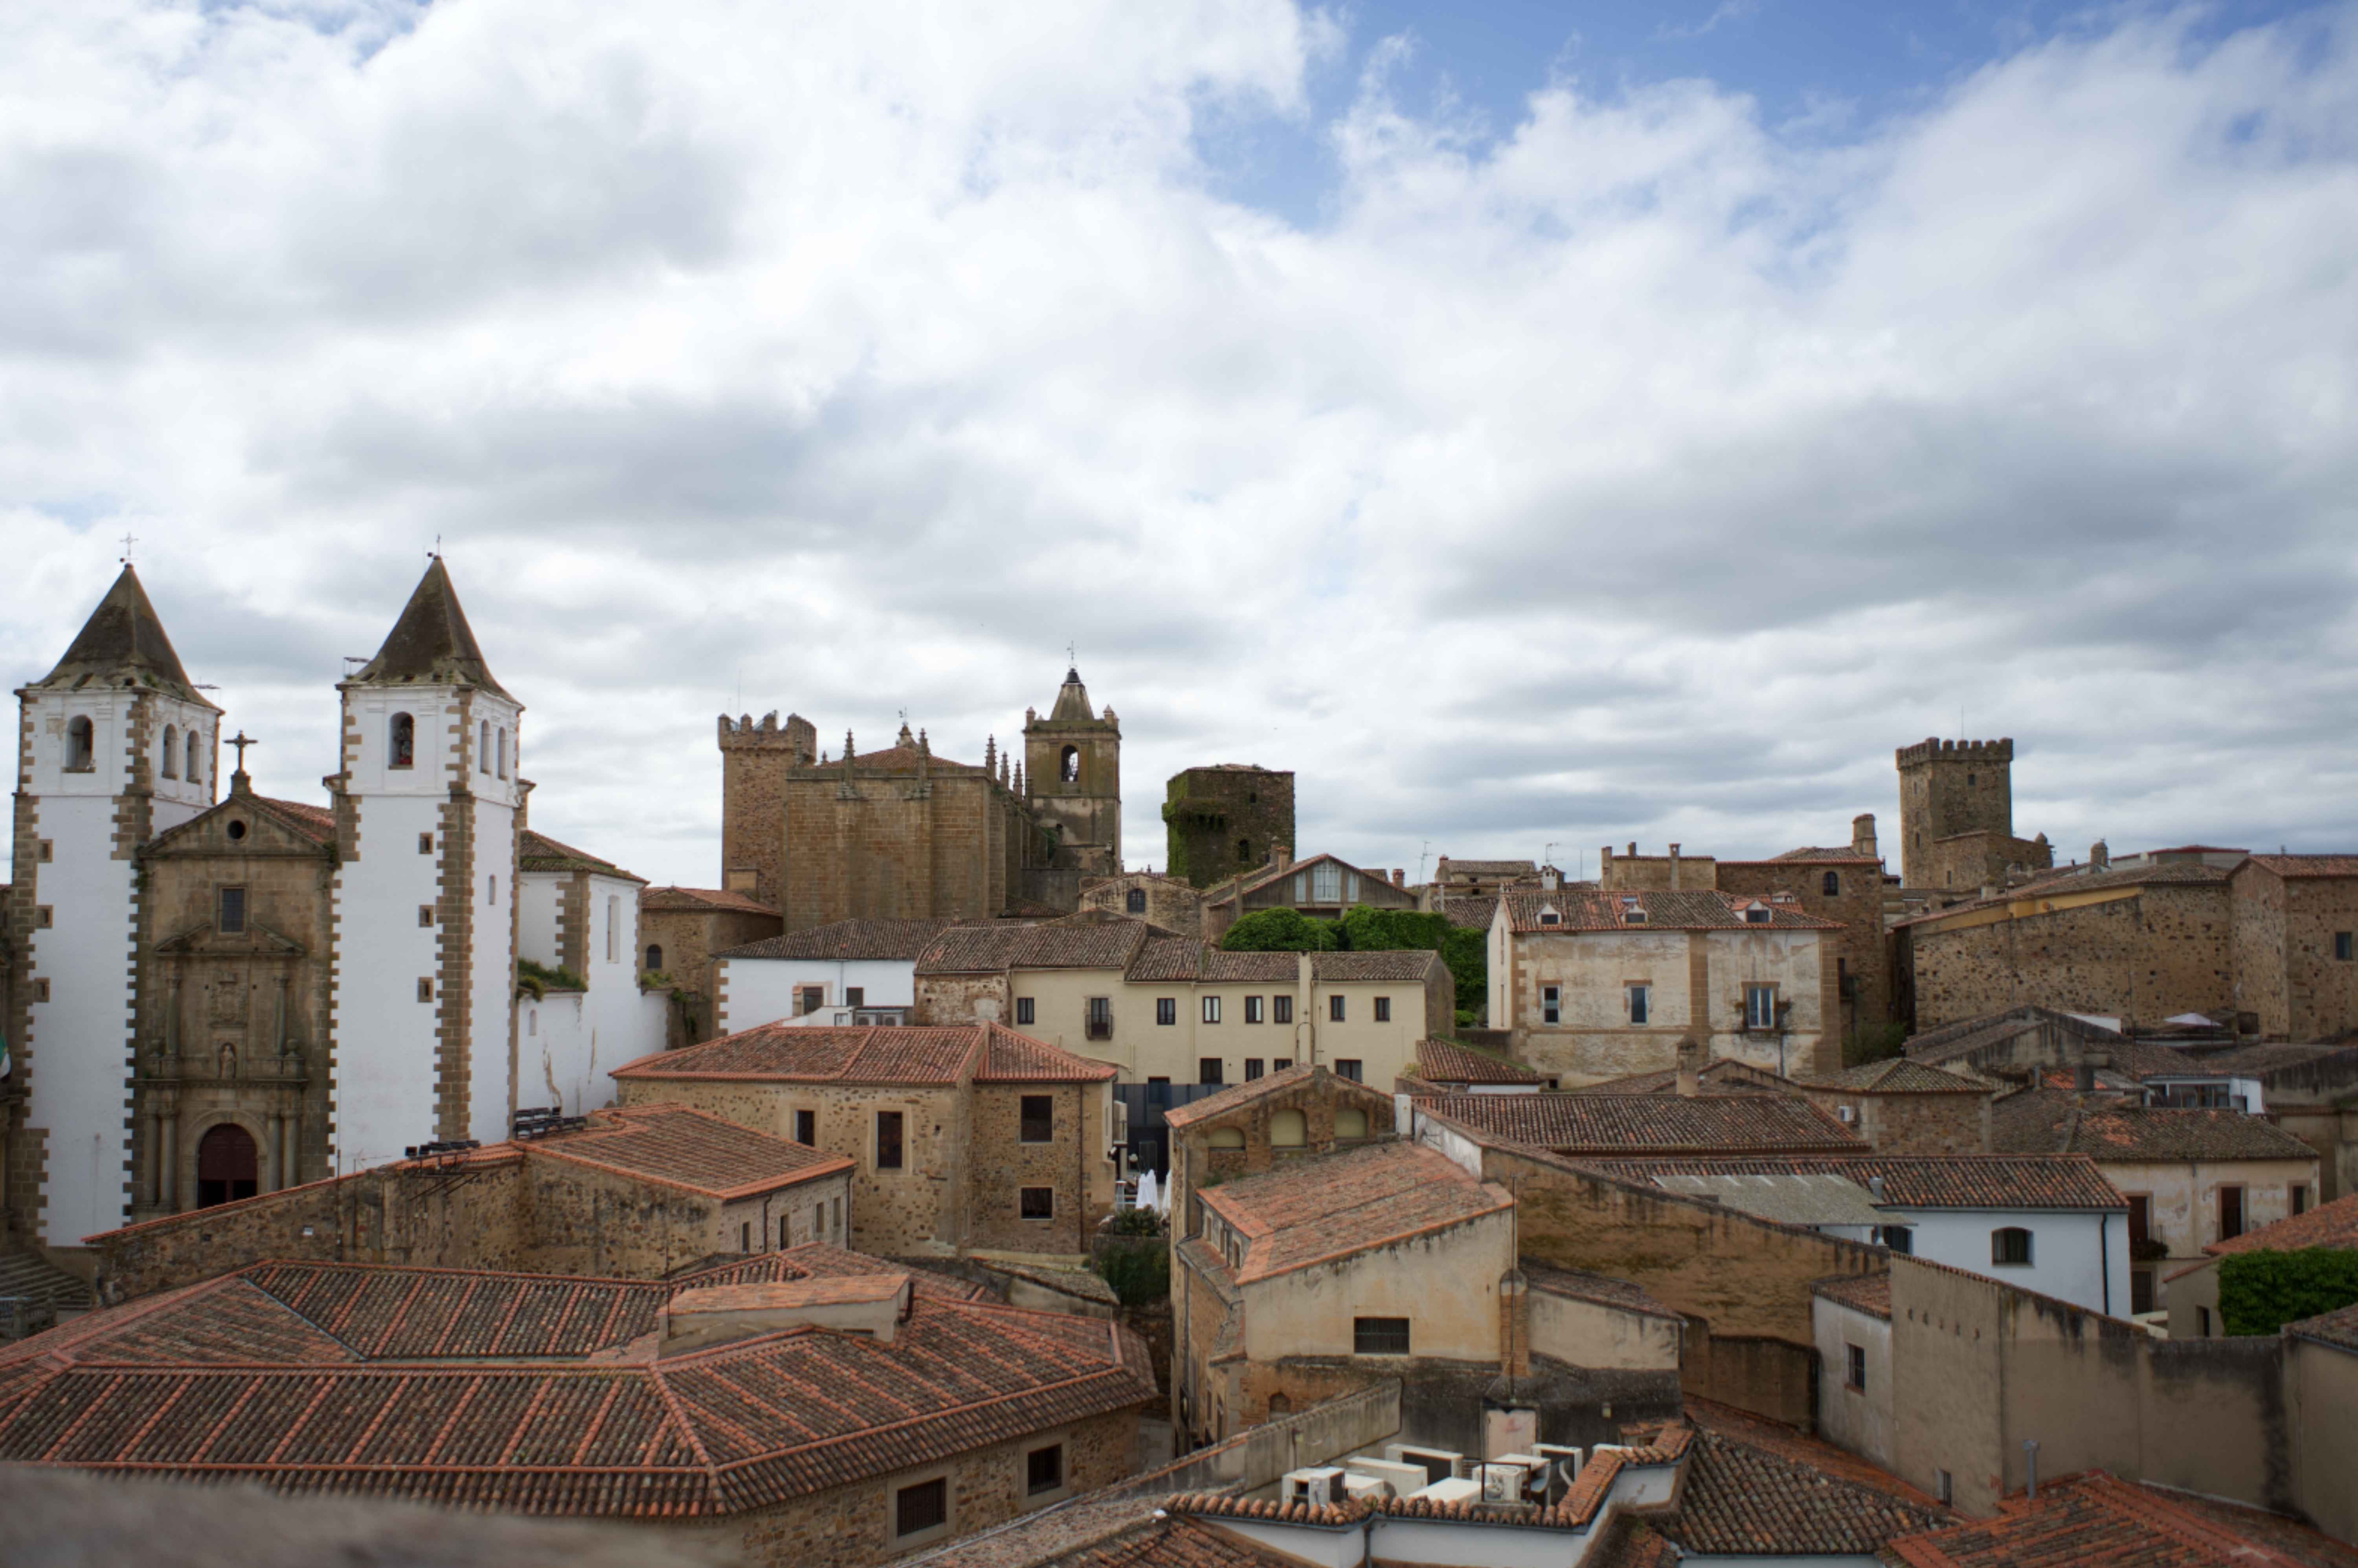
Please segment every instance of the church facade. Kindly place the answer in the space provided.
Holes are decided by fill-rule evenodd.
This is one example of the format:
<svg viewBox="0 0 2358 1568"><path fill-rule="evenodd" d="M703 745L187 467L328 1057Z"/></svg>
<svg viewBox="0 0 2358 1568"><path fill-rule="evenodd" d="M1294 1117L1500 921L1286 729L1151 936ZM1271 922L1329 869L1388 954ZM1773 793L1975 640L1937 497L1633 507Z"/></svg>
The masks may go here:
<svg viewBox="0 0 2358 1568"><path fill-rule="evenodd" d="M220 710L189 681L135 573L127 566L59 666L21 691L6 1039L13 1070L0 1083L7 1228L17 1238L70 1254L84 1238L126 1224L398 1160L408 1147L506 1137L518 1105L555 1104L570 1115L611 1103L602 1066L662 1048L665 1003L638 986L637 879L600 861L543 871L551 843L525 829L520 704L492 676L442 561L434 559L373 660L339 685L339 765L319 805L258 796L242 763L245 738L223 742ZM580 995L518 999L517 957L579 957ZM531 897L525 882L595 885L597 898ZM222 792L217 753L223 743L240 752Z"/></svg>
<svg viewBox="0 0 2358 1568"><path fill-rule="evenodd" d="M814 724L798 715L719 719L718 742L723 760L723 888L779 912L789 933L854 918L989 920L1004 914L1064 913L1077 907L1082 881L1120 872L1120 730L1113 709L1096 710L1076 670L1069 670L1049 715L1027 710L1022 759L1011 758L990 739L979 765L935 755L925 732L903 726L892 747L863 754L849 731L838 757L821 750Z"/></svg>

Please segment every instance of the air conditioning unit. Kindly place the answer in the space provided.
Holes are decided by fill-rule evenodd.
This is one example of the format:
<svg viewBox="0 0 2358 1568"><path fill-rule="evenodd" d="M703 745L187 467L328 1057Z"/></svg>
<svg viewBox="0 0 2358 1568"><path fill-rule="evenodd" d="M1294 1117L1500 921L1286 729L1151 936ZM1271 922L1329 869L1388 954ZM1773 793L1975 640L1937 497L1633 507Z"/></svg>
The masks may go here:
<svg viewBox="0 0 2358 1568"><path fill-rule="evenodd" d="M1350 1500L1374 1502L1384 1500L1396 1495L1393 1486L1388 1481L1373 1476L1347 1471L1342 1477L1342 1485L1347 1498Z"/></svg>
<svg viewBox="0 0 2358 1568"><path fill-rule="evenodd" d="M1404 1497L1428 1485L1432 1477L1422 1465L1371 1458L1351 1458L1344 1461L1347 1485L1352 1477L1386 1484L1390 1496Z"/></svg>
<svg viewBox="0 0 2358 1568"><path fill-rule="evenodd" d="M1468 1478L1477 1480L1481 1489L1481 1501L1489 1504L1515 1504L1526 1501L1529 1484L1533 1472L1532 1465L1495 1459L1476 1465L1478 1475Z"/></svg>
<svg viewBox="0 0 2358 1568"><path fill-rule="evenodd" d="M1340 1500L1346 1493L1343 1470L1333 1465L1288 1471L1282 1478L1282 1495L1287 1502L1323 1507Z"/></svg>
<svg viewBox="0 0 2358 1568"><path fill-rule="evenodd" d="M1410 1497L1442 1503L1474 1502L1481 1499L1482 1487L1479 1482L1471 1479L1450 1477L1434 1481Z"/></svg>
<svg viewBox="0 0 2358 1568"><path fill-rule="evenodd" d="M1466 1457L1460 1453L1400 1444L1388 1444L1385 1448L1385 1458L1395 1463L1420 1465L1425 1471L1428 1483L1459 1476Z"/></svg>
<svg viewBox="0 0 2358 1568"><path fill-rule="evenodd" d="M1534 1456L1549 1462L1548 1487L1548 1501L1559 1500L1577 1478L1583 1464L1583 1450L1576 1446L1534 1444L1531 1451Z"/></svg>
<svg viewBox="0 0 2358 1568"><path fill-rule="evenodd" d="M1519 1466L1526 1473L1522 1495L1526 1500L1539 1501L1546 1498L1550 1491L1553 1465L1550 1459L1537 1452L1502 1455L1490 1462L1494 1465Z"/></svg>

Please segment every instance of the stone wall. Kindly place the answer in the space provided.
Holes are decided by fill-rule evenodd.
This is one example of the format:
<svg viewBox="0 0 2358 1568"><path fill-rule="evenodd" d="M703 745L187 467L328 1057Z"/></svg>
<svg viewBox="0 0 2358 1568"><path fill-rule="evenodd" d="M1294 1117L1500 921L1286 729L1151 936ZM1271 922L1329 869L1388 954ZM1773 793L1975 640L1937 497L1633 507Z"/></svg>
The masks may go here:
<svg viewBox="0 0 2358 1568"><path fill-rule="evenodd" d="M2010 773L2012 741L1968 741L1930 740L1897 750L1894 760L1899 774L1903 881L1912 887L1942 885L1927 879L1933 871L1929 854L1934 840L1975 830L2012 835Z"/></svg>
<svg viewBox="0 0 2358 1568"><path fill-rule="evenodd" d="M1877 860L1720 862L1715 870L1720 891L1758 896L1789 892L1805 914L1843 923L1844 931L1829 935L1836 971L1837 1033L1845 1042L1874 1035L1892 1020L1892 989L1888 958L1889 945L1884 922L1882 871ZM1827 877L1833 877L1835 892L1826 892Z"/></svg>
<svg viewBox="0 0 2358 1568"><path fill-rule="evenodd" d="M1196 889L1173 877L1141 872L1132 872L1089 881L1081 888L1080 906L1116 914L1133 914L1164 929L1185 935L1211 935L1203 931L1203 900ZM1135 890L1146 900L1142 911L1130 910L1129 895Z"/></svg>
<svg viewBox="0 0 2358 1568"><path fill-rule="evenodd" d="M2067 892L1901 928L1912 957L1914 1028L1920 1032L2032 1003L2061 1011L2118 1016L2127 1027L2152 1024L2179 1012L2215 1011L2233 1005L2236 991L2228 891L2224 884L2151 884L2072 895Z"/></svg>
<svg viewBox="0 0 2358 1568"><path fill-rule="evenodd" d="M1868 1094L1804 1086L1796 1091L1800 1097L1838 1119L1846 1107L1852 1127L1881 1154L1970 1154L1989 1152L1992 1093Z"/></svg>
<svg viewBox="0 0 2358 1568"><path fill-rule="evenodd" d="M719 1008L713 956L781 933L781 918L731 910L700 909L649 909L643 904L640 918L642 946L656 944L664 949L664 971L675 979L684 1012L681 1044L696 1044L713 1038Z"/></svg>
<svg viewBox="0 0 2358 1568"><path fill-rule="evenodd" d="M2336 957L2336 934L2358 932L2358 877L2281 876L2260 861L2246 861L2230 877L2238 1007L2256 1013L2262 1035L2300 1041L2336 1038L2358 1028L2358 960Z"/></svg>
<svg viewBox="0 0 2358 1568"><path fill-rule="evenodd" d="M1186 769L1168 779L1162 814L1166 826L1167 872L1199 888L1268 863L1274 848L1299 849L1296 836L1294 773L1249 766L1215 766Z"/></svg>
<svg viewBox="0 0 2358 1568"><path fill-rule="evenodd" d="M964 1185L970 1213L967 1234L969 1245L980 1249L1076 1256L1086 1253L1098 1223L1111 1211L1115 1173L1109 1159L1106 1085L975 1085L968 1180ZM1025 1143L1021 1139L1022 1098L1043 1097L1053 1102L1055 1139L1045 1143ZM1053 1218L1026 1220L1021 1217L1021 1193L1024 1187L1047 1187L1053 1199Z"/></svg>

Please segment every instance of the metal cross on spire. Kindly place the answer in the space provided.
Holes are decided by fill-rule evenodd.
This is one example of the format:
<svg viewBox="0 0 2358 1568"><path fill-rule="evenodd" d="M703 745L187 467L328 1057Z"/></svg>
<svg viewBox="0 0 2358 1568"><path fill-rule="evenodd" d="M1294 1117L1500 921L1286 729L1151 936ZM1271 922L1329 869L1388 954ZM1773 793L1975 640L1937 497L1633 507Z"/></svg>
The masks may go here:
<svg viewBox="0 0 2358 1568"><path fill-rule="evenodd" d="M127 567L133 563L134 550L136 541L135 535L127 530L121 542L123 546L123 555L119 557L120 563Z"/></svg>
<svg viewBox="0 0 2358 1568"><path fill-rule="evenodd" d="M243 773L243 754L246 748L254 744L258 744L258 741L245 737L241 728L240 732L226 742L237 751L236 773Z"/></svg>

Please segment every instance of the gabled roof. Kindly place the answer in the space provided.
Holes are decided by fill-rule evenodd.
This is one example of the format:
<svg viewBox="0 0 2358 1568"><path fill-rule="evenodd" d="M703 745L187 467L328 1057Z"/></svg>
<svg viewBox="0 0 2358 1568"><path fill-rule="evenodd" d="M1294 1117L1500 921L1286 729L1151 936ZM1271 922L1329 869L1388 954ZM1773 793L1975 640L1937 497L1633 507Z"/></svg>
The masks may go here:
<svg viewBox="0 0 2358 1568"><path fill-rule="evenodd" d="M917 974L1001 972L1011 968L1124 968L1141 944L1151 937L1173 935L1143 920L1112 916L1088 922L951 926L944 931L915 959Z"/></svg>
<svg viewBox="0 0 2358 1568"><path fill-rule="evenodd" d="M1494 922L1498 901L1497 894L1478 897L1444 897L1442 901L1442 912L1452 926L1465 929L1488 930Z"/></svg>
<svg viewBox="0 0 2358 1568"><path fill-rule="evenodd" d="M2358 1354L2358 1304L2285 1325L2285 1332L2295 1336L2327 1344Z"/></svg>
<svg viewBox="0 0 2358 1568"><path fill-rule="evenodd" d="M1887 1273L1835 1276L1812 1282L1812 1293L1840 1304L1887 1321L1891 1318L1890 1278Z"/></svg>
<svg viewBox="0 0 2358 1568"><path fill-rule="evenodd" d="M205 831L200 826L223 814L238 814L267 821L295 838L324 849L336 841L334 813L330 807L239 792L231 795L191 818L153 837L142 852L150 855L170 851L182 840L199 837Z"/></svg>
<svg viewBox="0 0 2358 1568"><path fill-rule="evenodd" d="M352 685L426 684L480 687L504 697L510 697L492 676L465 616L442 558L438 554L432 560L376 655L344 684Z"/></svg>
<svg viewBox="0 0 2358 1568"><path fill-rule="evenodd" d="M359 1264L262 1262L199 1285L100 1311L0 1351L0 1460L214 1480L247 1479L284 1490L361 1493L530 1513L661 1519L730 1517L1143 1405L1156 1395L1142 1342L1114 1323L914 1293L891 1341L796 1325L707 1348L663 1356L654 1334L670 1295L710 1282L703 1276L649 1282ZM778 1279L804 1278L795 1249L770 1256ZM867 1260L871 1272L906 1272Z"/></svg>
<svg viewBox="0 0 2358 1568"><path fill-rule="evenodd" d="M1438 953L1428 949L1397 949L1368 951L1321 952L1311 955L1314 979L1325 983L1396 981L1412 983L1424 981L1437 967L1446 969Z"/></svg>
<svg viewBox="0 0 2358 1568"><path fill-rule="evenodd" d="M794 1027L773 1022L695 1046L647 1055L613 1070L612 1077L631 1081L729 1080L948 1087L968 1080L1018 1082L1098 1082L1113 1077L1115 1070L991 1022L947 1026Z"/></svg>
<svg viewBox="0 0 2358 1568"><path fill-rule="evenodd" d="M2358 1250L2358 1194L2333 1200L2300 1215L2290 1217L2249 1231L2230 1239L2207 1244L2202 1250L2214 1256L2258 1250L2289 1251L2319 1247Z"/></svg>
<svg viewBox="0 0 2358 1568"><path fill-rule="evenodd" d="M1684 1481L1672 1511L1645 1518L1647 1526L1690 1554L1707 1558L1798 1557L1815 1559L1872 1556L1895 1538L1946 1524L1952 1515L1894 1477L1883 1476L1880 1486L1831 1475L1818 1465L1702 1427L1688 1452Z"/></svg>
<svg viewBox="0 0 2358 1568"><path fill-rule="evenodd" d="M1303 871L1324 860L1387 886L1390 885L1384 873L1355 865L1328 851L1291 860L1283 865L1270 865L1239 873L1209 885L1203 892L1206 903L1218 903L1248 894Z"/></svg>
<svg viewBox="0 0 2358 1568"><path fill-rule="evenodd" d="M1441 1115L1485 1140L1541 1147L1561 1154L1741 1153L1748 1152L1865 1152L1868 1147L1835 1119L1801 1099L1773 1094L1695 1097L1541 1092L1534 1094L1449 1095L1418 1098L1418 1109Z"/></svg>
<svg viewBox="0 0 2358 1568"><path fill-rule="evenodd" d="M1628 930L1842 930L1842 923L1809 914L1796 903L1776 903L1767 898L1707 890L1644 889L1608 892L1564 888L1552 892L1518 889L1503 895L1512 932L1559 935ZM1766 907L1769 919L1747 922L1744 911L1755 903ZM1542 911L1552 911L1559 918L1555 925L1543 922Z"/></svg>
<svg viewBox="0 0 2358 1568"><path fill-rule="evenodd" d="M1444 857L1442 862L1449 871L1477 877L1521 876L1535 877L1539 874L1536 862L1526 860L1460 860Z"/></svg>
<svg viewBox="0 0 2358 1568"><path fill-rule="evenodd" d="M1418 1075L1432 1084L1538 1084L1544 1081L1541 1075L1519 1063L1451 1041L1428 1037L1417 1043Z"/></svg>
<svg viewBox="0 0 2358 1568"><path fill-rule="evenodd" d="M2082 1154L1836 1155L1797 1154L1727 1157L1582 1160L1584 1166L1617 1179L1650 1182L1662 1175L1836 1174L1871 1191L1879 1179L1885 1206L1909 1209L2003 1209L2125 1210L2126 1202L2093 1160Z"/></svg>
<svg viewBox="0 0 2358 1568"><path fill-rule="evenodd" d="M1777 1223L1813 1227L1825 1225L1876 1226L1884 1220L1869 1190L1839 1174L1781 1173L1768 1173L1658 1174L1655 1184L1665 1190L1707 1198L1731 1209Z"/></svg>
<svg viewBox="0 0 2358 1568"><path fill-rule="evenodd" d="M2006 1153L2078 1152L2110 1162L2212 1160L2316 1160L2315 1152L2296 1137L2261 1118L2232 1109L2156 1108L2085 1098L2068 1089L2040 1088L2008 1095L1996 1101L1992 1113L1992 1147Z"/></svg>
<svg viewBox="0 0 2358 1568"><path fill-rule="evenodd" d="M1699 1093L1711 1094L1790 1093L1797 1086L1774 1072L1729 1057L1714 1058L1698 1071ZM1677 1093L1678 1069L1670 1068L1608 1080L1584 1087L1579 1092L1586 1094L1636 1094L1666 1095Z"/></svg>
<svg viewBox="0 0 2358 1568"><path fill-rule="evenodd" d="M2061 1011L2028 1003L2002 1012L1958 1022L1917 1034L1906 1041L1905 1053L1912 1059L1937 1064L1958 1060L2036 1029L2045 1028L2104 1051L2116 1051L2128 1042L2125 1034Z"/></svg>
<svg viewBox="0 0 2358 1568"><path fill-rule="evenodd" d="M2340 854L2266 855L2250 855L2243 864L2261 867L2282 878L2342 877L2358 876L2358 855Z"/></svg>
<svg viewBox="0 0 2358 1568"><path fill-rule="evenodd" d="M1684 1315L1633 1282L1587 1271L1545 1264L1525 1257L1516 1264L1531 1289L1554 1295L1611 1306L1617 1310L1683 1322Z"/></svg>
<svg viewBox="0 0 2358 1568"><path fill-rule="evenodd" d="M39 681L29 683L27 689L64 690L91 687L159 690L217 713L222 709L203 697L190 682L135 570L127 561L55 667Z"/></svg>
<svg viewBox="0 0 2358 1568"><path fill-rule="evenodd" d="M1164 1113L1167 1124L1182 1128L1227 1114L1257 1101L1315 1082L1344 1098L1359 1098L1379 1103L1390 1098L1376 1088L1332 1075L1322 1064L1298 1064L1228 1087L1184 1105L1174 1105Z"/></svg>
<svg viewBox="0 0 2358 1568"><path fill-rule="evenodd" d="M957 922L946 918L923 919L849 919L773 936L713 955L718 959L875 961L914 961L936 936Z"/></svg>
<svg viewBox="0 0 2358 1568"><path fill-rule="evenodd" d="M1862 1094L1991 1093L1990 1086L1964 1076L1901 1056L1863 1064L1833 1075L1796 1080L1802 1087Z"/></svg>
<svg viewBox="0 0 2358 1568"><path fill-rule="evenodd" d="M742 892L730 890L668 886L645 888L640 896L641 912L718 912L759 914L779 919L779 912Z"/></svg>
<svg viewBox="0 0 2358 1568"><path fill-rule="evenodd" d="M2017 1568L2023 1564L2134 1564L2140 1568L2298 1568L2321 1562L2358 1563L2358 1552L2313 1532L2300 1531L2316 1544L2296 1557L2153 1488L2131 1485L2098 1470L2041 1482L2036 1500L2017 1493L2000 1500L1998 1516L1904 1537L1892 1542L1885 1560L1906 1568Z"/></svg>
<svg viewBox="0 0 2358 1568"><path fill-rule="evenodd" d="M519 870L526 871L588 871L644 885L644 881L607 860L565 844L534 829L526 828L518 835Z"/></svg>
<svg viewBox="0 0 2358 1568"><path fill-rule="evenodd" d="M682 1104L654 1104L592 1111L585 1128L544 1136L515 1145L534 1156L544 1156L632 1176L729 1201L851 1171L852 1161L753 1130Z"/></svg>
<svg viewBox="0 0 2358 1568"><path fill-rule="evenodd" d="M1416 1144L1390 1141L1287 1164L1277 1170L1199 1190L1200 1201L1244 1238L1244 1256L1234 1275L1238 1284L1249 1283L1509 1210L1514 1199L1501 1185L1478 1182L1448 1158Z"/></svg>

